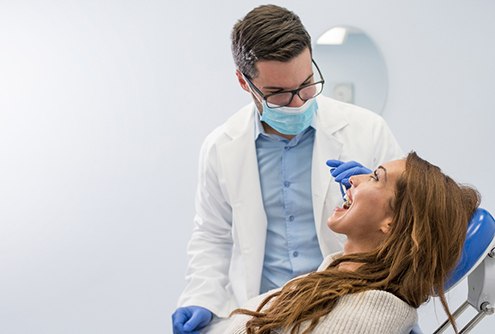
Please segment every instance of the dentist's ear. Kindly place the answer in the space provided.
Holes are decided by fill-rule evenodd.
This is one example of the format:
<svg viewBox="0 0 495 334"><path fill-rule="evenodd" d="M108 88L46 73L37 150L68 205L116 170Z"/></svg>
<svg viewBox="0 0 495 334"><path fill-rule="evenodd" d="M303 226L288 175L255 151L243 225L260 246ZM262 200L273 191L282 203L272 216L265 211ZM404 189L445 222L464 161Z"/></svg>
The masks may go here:
<svg viewBox="0 0 495 334"><path fill-rule="evenodd" d="M236 71L236 75L239 83L241 87L241 88L247 92L251 93L249 86L249 85L246 81L242 73L237 69Z"/></svg>

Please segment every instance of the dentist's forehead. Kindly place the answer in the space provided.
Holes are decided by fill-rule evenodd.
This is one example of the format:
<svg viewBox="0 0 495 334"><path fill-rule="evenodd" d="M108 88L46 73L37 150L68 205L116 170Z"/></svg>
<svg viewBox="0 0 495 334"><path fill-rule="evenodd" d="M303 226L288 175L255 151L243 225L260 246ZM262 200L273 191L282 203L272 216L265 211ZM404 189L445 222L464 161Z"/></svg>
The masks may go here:
<svg viewBox="0 0 495 334"><path fill-rule="evenodd" d="M310 51L304 51L303 53L287 62L274 61L268 60L264 60L256 62L256 67L258 71L258 75L254 80L258 83L266 87L296 88L313 75L313 69Z"/></svg>

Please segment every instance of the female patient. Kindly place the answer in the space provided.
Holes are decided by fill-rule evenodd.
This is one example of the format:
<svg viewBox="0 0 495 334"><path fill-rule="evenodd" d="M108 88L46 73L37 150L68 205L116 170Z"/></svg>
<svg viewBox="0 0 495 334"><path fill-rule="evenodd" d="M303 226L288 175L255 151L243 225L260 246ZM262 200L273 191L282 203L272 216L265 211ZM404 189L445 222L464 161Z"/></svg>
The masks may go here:
<svg viewBox="0 0 495 334"><path fill-rule="evenodd" d="M342 208L336 208L328 221L328 225L334 232L347 235L347 240L342 253L332 255L326 258L318 271L292 280L281 288L253 299L242 309L234 310L228 333L298 333L408 333L417 320L416 309L432 295L438 295L452 323L453 319L447 307L443 287L449 272L454 268L461 253L469 219L479 203L479 195L474 189L457 184L437 167L421 159L414 153L410 153L405 160L399 160L386 163L379 167L370 175L352 176L351 187L347 192L347 199Z"/></svg>

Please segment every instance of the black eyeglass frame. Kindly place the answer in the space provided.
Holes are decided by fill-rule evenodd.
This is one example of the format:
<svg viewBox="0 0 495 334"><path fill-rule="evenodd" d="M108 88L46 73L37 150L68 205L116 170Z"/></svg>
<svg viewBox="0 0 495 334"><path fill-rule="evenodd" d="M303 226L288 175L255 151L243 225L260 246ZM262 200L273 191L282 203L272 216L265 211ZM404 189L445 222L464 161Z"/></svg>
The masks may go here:
<svg viewBox="0 0 495 334"><path fill-rule="evenodd" d="M305 85L293 90L286 90L265 95L258 87L256 87L249 77L243 73L245 78L249 84L265 101L270 108L279 108L284 107L290 104L296 94L297 94L300 99L304 102L319 95L323 90L323 88L325 81L319 68L313 58L312 62L315 66L321 79L322 80ZM284 94L287 93L292 93L291 97L288 103L284 105L269 106L272 104L267 101L269 97L280 94ZM320 84L322 85L320 92L308 99L302 98L299 94L300 91L308 87L317 85Z"/></svg>

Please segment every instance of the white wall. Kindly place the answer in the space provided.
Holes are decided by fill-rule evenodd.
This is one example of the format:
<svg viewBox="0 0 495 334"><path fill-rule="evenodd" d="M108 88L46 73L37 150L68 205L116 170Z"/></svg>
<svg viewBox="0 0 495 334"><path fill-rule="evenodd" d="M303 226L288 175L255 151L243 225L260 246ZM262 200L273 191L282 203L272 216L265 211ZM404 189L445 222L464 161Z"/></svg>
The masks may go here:
<svg viewBox="0 0 495 334"><path fill-rule="evenodd" d="M325 83L323 93L327 96L336 98L334 90L337 85L342 83L351 85L353 93L353 98L350 102L359 106L367 108L380 114L383 110L388 92L387 71L385 63L381 52L367 34L363 33L352 33L347 36L345 42L341 45L314 45L313 52L313 56L325 79Z"/></svg>
<svg viewBox="0 0 495 334"><path fill-rule="evenodd" d="M196 1L192 2L146 1L19 1L0 1L0 333L170 333L170 317L183 284L186 244L191 232L198 149L204 136L249 99L236 84L229 42L230 29L236 20L261 1ZM495 33L494 4L491 0L411 1L294 1L277 1L298 13L314 38L331 26L343 24L363 28L380 47L388 67L389 92L384 115L405 150L415 149L424 157L440 165L456 179L476 185L484 196L483 206L495 213L495 192L491 167L495 162L490 134L494 118L495 101L492 97L495 49L489 38ZM422 325L427 331L434 327L433 304L421 311ZM495 322L495 317L484 320L476 333L489 333ZM453 303L463 298L464 289L451 296Z"/></svg>

